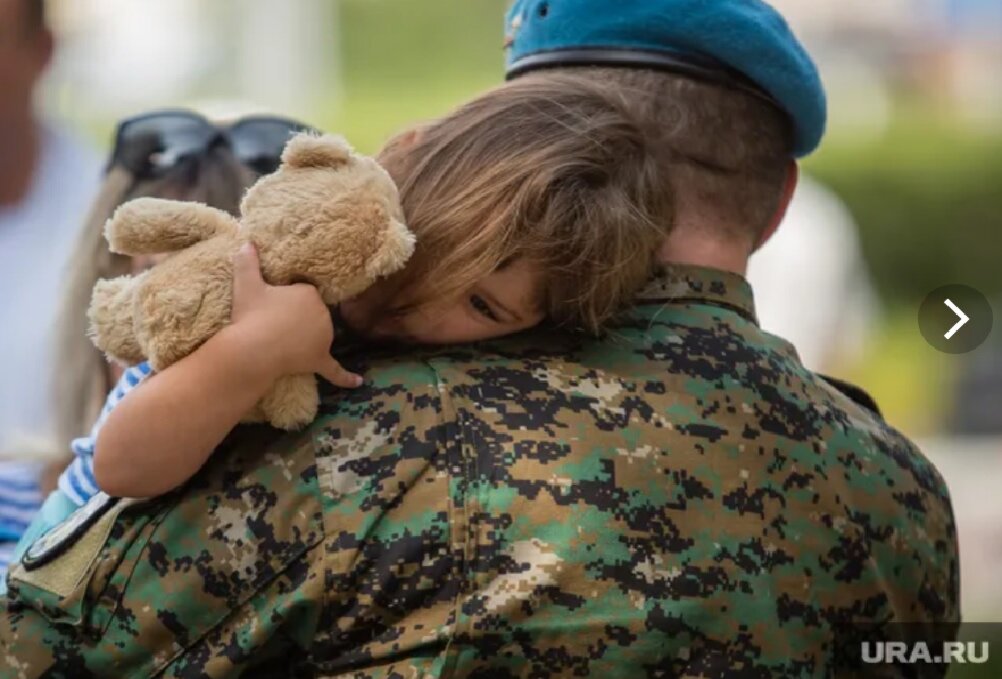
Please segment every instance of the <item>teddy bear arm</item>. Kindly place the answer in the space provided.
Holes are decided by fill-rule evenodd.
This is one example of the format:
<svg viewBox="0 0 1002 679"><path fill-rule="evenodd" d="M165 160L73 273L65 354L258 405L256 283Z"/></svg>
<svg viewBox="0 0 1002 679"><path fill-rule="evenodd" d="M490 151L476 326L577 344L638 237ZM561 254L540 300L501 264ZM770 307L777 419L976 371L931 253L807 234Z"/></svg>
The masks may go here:
<svg viewBox="0 0 1002 679"><path fill-rule="evenodd" d="M128 255L154 254L178 251L213 237L226 234L235 235L240 227L236 219L224 211L197 203L151 198L140 198L128 202L119 207L106 225L105 234L113 252Z"/></svg>
<svg viewBox="0 0 1002 679"><path fill-rule="evenodd" d="M90 325L89 334L94 344L112 360L127 365L134 365L146 358L136 336L134 319L133 304L135 287L141 277L124 276L113 279L99 280L94 288L88 314Z"/></svg>
<svg viewBox="0 0 1002 679"><path fill-rule="evenodd" d="M139 342L145 349L152 368L161 370L190 354L216 333L229 321L231 300L231 269L228 259L222 256L215 258L214 265L200 270L185 266L186 252L152 270L158 274L157 280L143 287L137 294L135 306L137 315L136 331ZM170 273L164 267L175 265Z"/></svg>

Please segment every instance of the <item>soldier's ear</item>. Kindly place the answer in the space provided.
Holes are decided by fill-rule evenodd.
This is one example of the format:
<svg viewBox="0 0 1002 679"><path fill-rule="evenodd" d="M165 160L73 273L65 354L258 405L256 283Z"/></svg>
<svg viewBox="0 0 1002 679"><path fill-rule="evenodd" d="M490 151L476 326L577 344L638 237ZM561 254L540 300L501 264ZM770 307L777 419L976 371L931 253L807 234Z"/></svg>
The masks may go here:
<svg viewBox="0 0 1002 679"><path fill-rule="evenodd" d="M347 164L350 160L353 149L341 135L325 134L321 136L309 133L300 133L292 138L287 144L282 155L282 164L288 167L297 168L315 167L320 168L335 168Z"/></svg>

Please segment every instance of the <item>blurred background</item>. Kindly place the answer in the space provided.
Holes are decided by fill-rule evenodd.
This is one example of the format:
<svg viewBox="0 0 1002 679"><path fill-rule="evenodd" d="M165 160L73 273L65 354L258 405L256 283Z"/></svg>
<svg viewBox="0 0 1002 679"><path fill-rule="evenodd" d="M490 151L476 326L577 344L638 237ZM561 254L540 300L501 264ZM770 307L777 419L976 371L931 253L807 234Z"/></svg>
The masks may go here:
<svg viewBox="0 0 1002 679"><path fill-rule="evenodd" d="M950 482L961 527L965 617L1002 621L1002 590L994 573L1002 559L1002 495L992 486L1002 478L1002 125L1002 2L995 0L775 0L818 59L831 99L830 133L821 150L803 164L809 177L786 225L752 265L763 325L795 340L809 366L859 383L875 396L890 421L922 444ZM49 13L60 44L43 89L42 103L46 116L63 121L103 153L117 118L163 105L195 105L213 115L261 110L294 116L324 129L342 132L363 151L372 152L390 135L412 122L434 116L503 79L502 21L506 0L142 0L51 0ZM952 282L974 286L993 300L997 325L985 345L963 356L945 355L931 348L918 332L917 309L930 290ZM794 306L784 302L792 289L801 297Z"/></svg>

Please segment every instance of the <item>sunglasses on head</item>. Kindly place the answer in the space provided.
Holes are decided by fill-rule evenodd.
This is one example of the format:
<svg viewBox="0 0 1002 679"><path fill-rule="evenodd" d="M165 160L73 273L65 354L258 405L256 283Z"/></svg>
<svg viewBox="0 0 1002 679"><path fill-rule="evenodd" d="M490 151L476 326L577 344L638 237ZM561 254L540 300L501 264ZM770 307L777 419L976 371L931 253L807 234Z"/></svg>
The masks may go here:
<svg viewBox="0 0 1002 679"><path fill-rule="evenodd" d="M153 177L160 176L187 159L201 155L217 147L227 148L242 164L260 175L270 174L279 167L282 152L288 140L294 135L304 131L315 132L314 128L294 120L279 117L263 116L244 117L226 125L217 125L201 115L188 110L165 110L145 114L124 120L117 127L114 148L109 166L122 166L136 176Z"/></svg>

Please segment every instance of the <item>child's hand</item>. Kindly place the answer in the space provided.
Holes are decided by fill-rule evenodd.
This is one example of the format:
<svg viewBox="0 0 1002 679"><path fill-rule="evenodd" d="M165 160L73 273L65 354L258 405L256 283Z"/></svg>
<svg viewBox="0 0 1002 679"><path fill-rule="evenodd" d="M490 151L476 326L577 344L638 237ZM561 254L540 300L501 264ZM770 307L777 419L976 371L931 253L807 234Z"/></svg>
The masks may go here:
<svg viewBox="0 0 1002 679"><path fill-rule="evenodd" d="M307 284L271 286L262 279L257 251L252 244L244 244L234 258L234 284L231 323L224 331L236 345L235 350L243 352L249 369L262 370L272 379L287 375L317 373L336 386L350 388L360 386L363 378L344 369L329 353L333 337L333 328L329 310L314 287Z"/></svg>

